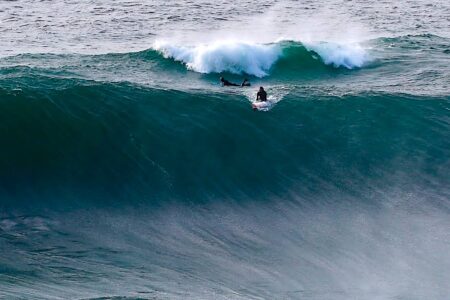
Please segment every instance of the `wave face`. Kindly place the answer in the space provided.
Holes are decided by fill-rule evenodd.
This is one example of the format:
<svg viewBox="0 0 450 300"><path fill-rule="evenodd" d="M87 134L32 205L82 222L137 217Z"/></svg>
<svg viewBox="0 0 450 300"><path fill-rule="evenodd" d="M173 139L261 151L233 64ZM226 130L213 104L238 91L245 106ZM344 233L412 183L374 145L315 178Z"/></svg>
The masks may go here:
<svg viewBox="0 0 450 300"><path fill-rule="evenodd" d="M220 42L207 45L198 45L194 47L177 46L169 43L159 42L155 43L154 49L162 53L166 58L170 58L183 63L191 70L202 73L216 73L229 72L235 74L246 74L261 77L269 75L271 69L280 58L296 63L295 62L299 60L319 60L326 65L331 65L337 68L342 67L349 69L358 68L362 66L369 61L369 56L361 46L357 45L344 45L323 42L319 43L308 43L304 44L296 42L281 42L273 44L261 44L227 41L229 42ZM297 56L291 54L300 54Z"/></svg>
<svg viewBox="0 0 450 300"><path fill-rule="evenodd" d="M244 95L234 95L185 92L136 87L125 84L97 84L75 80L68 81L42 78L40 85L54 88L1 91L1 117L3 121L0 175L4 199L12 198L17 205L19 195L28 200L43 191L74 195L77 191L106 193L103 198L115 198L129 189L147 191L152 194L167 194L194 195L198 198L213 194L220 198L241 192L258 194L259 187L264 186L264 192L282 193L292 188L287 178L301 178L301 186L312 187L321 182L337 183L345 178L351 184L383 177L403 165L415 165L423 180L429 176L443 178L448 155L446 123L448 98L425 98L392 94L376 94L366 93L344 96L333 96L310 90L293 90L273 109L270 116L255 114ZM421 110L427 110L431 113L420 117ZM419 124L426 124L419 130Z"/></svg>

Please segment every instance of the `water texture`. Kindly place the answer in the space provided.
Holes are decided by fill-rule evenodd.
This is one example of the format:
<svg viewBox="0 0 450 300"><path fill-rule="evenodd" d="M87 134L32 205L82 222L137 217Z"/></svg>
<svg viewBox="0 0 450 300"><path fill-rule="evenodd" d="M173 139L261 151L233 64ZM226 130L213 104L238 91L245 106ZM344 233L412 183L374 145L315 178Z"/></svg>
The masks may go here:
<svg viewBox="0 0 450 300"><path fill-rule="evenodd" d="M371 299L446 300L450 294L450 29L448 1L214 1L19 1L0 2L0 257L0 299L307 299L318 300ZM257 112L251 109L260 85L268 91L269 106ZM220 75L237 84L248 77L252 87L220 87Z"/></svg>

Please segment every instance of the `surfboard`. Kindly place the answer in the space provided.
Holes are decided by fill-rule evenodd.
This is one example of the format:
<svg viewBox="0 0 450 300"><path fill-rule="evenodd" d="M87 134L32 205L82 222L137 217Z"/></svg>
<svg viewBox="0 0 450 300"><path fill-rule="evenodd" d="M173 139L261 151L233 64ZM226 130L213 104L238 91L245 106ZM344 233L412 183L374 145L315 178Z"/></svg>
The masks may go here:
<svg viewBox="0 0 450 300"><path fill-rule="evenodd" d="M255 110L261 110L265 111L270 109L272 105L272 102L268 101L261 101L259 102L253 102L252 104L252 108Z"/></svg>

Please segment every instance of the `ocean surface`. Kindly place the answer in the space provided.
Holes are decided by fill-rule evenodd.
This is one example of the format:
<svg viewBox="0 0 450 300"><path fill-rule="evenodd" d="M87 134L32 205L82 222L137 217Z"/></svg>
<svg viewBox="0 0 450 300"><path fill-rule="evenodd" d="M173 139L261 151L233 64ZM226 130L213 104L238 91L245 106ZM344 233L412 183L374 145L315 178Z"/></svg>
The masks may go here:
<svg viewBox="0 0 450 300"><path fill-rule="evenodd" d="M105 0L13 0L0 2L0 299L172 299L449 300L450 287L450 2L442 0L356 1L306 1ZM270 104L261 110L251 110L259 85L267 90ZM220 75L237 84L248 77L252 87L220 87Z"/></svg>

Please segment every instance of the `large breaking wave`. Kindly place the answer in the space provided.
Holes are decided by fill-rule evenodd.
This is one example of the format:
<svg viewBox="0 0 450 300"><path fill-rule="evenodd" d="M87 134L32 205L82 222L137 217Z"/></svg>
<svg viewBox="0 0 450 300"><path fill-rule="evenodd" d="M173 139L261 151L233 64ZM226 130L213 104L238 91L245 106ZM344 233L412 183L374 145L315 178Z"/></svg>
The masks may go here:
<svg viewBox="0 0 450 300"><path fill-rule="evenodd" d="M357 44L342 44L327 42L314 42L303 43L291 41L284 41L268 44L263 44L235 41L221 41L209 44L202 44L190 47L188 46L178 46L177 44L159 41L154 44L153 49L160 52L167 58L171 58L186 65L187 69L202 73L215 73L228 72L236 74L247 74L262 77L269 75L271 70L280 59L288 60L290 64L304 63L306 61L317 60L324 64L338 68L342 67L348 69L359 68L370 61L370 56L364 48Z"/></svg>

